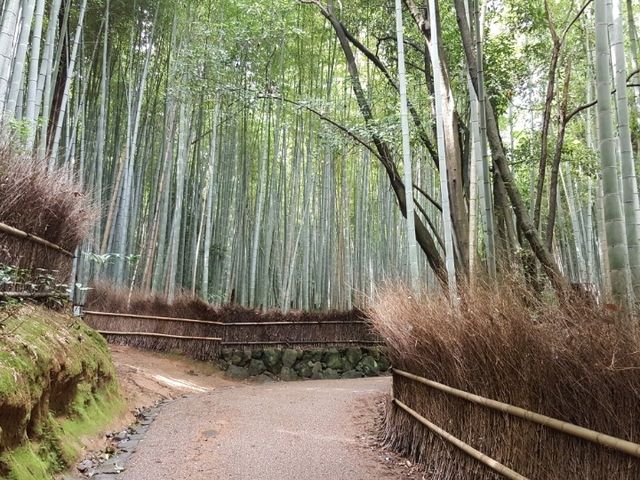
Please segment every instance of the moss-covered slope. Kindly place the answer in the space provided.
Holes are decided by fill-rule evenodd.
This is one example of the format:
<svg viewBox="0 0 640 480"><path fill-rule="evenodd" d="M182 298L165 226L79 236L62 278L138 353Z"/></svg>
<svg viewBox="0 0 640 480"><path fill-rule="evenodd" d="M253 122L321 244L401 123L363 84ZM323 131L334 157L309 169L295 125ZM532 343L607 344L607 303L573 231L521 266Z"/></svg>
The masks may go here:
<svg viewBox="0 0 640 480"><path fill-rule="evenodd" d="M10 316L0 309L0 320L3 324L0 334L0 477L15 480L43 480L64 469L75 460L81 449L80 440L82 436L98 433L110 420L121 413L125 406L118 393L114 368L104 339L80 321L67 315L26 305Z"/></svg>

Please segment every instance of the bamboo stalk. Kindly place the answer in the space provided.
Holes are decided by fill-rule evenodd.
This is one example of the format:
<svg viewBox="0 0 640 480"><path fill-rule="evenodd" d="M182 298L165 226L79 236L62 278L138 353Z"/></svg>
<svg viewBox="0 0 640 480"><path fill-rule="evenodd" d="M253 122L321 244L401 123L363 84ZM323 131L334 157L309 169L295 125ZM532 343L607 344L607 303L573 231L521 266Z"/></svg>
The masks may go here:
<svg viewBox="0 0 640 480"><path fill-rule="evenodd" d="M635 443L598 432L550 417L526 410L522 408L466 392L401 370L393 369L393 373L426 385L447 394L505 413L554 429L563 433L595 443L632 456L640 458L640 445Z"/></svg>
<svg viewBox="0 0 640 480"><path fill-rule="evenodd" d="M436 425L432 423L422 416L397 399L393 399L394 404L398 406L432 431L464 452L506 478L514 480L528 480L527 478L512 470L490 457L475 449L466 443L450 434Z"/></svg>
<svg viewBox="0 0 640 480"><path fill-rule="evenodd" d="M70 252L61 247L50 242L37 236L27 233L3 223L0 223L0 233L4 233L12 236L25 239L32 242L37 243L46 247L57 251L63 254L72 258L75 256Z"/></svg>
<svg viewBox="0 0 640 480"><path fill-rule="evenodd" d="M343 321L304 321L300 322L284 321L255 322L236 322L224 323L224 325L229 326L260 326L264 325L266 326L289 325L347 325L366 324L368 323L363 321L349 320Z"/></svg>
<svg viewBox="0 0 640 480"><path fill-rule="evenodd" d="M290 325L338 325L367 324L367 322L354 320L338 321L316 321L294 322L289 321L253 322L230 322L230 323L211 321L181 318L165 317L129 314L92 311L84 311L86 315L118 317L157 320L161 320L191 323L200 323L216 325L233 326L267 326Z"/></svg>
<svg viewBox="0 0 640 480"><path fill-rule="evenodd" d="M223 339L216 337L207 337L185 336L173 335L157 333L143 332L130 332L108 331L96 330L102 335L107 335L130 336L139 336L158 337L179 339L190 340L200 340L218 342Z"/></svg>
<svg viewBox="0 0 640 480"><path fill-rule="evenodd" d="M256 341L222 342L222 345L295 345L318 344L352 344L375 345L382 345L382 342L352 340L330 341L323 340L297 341L288 341L284 340L282 341Z"/></svg>
<svg viewBox="0 0 640 480"><path fill-rule="evenodd" d="M67 296L63 293L49 292L16 292L10 291L8 292L0 292L0 297L11 298L40 298L59 297L63 297Z"/></svg>
<svg viewBox="0 0 640 480"><path fill-rule="evenodd" d="M193 319L179 318L156 316L146 315L142 315L119 313L113 313L93 311L85 311L84 314L94 316L119 317L128 318L141 319L178 322L187 323L207 324L212 325L226 325L222 322L199 320Z"/></svg>

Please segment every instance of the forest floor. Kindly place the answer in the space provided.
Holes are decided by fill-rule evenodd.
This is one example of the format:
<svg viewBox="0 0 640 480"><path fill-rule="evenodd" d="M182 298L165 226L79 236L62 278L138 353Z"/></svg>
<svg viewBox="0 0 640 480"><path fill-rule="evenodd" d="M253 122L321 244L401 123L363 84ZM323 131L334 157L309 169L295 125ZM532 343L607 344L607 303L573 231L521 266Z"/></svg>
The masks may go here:
<svg viewBox="0 0 640 480"><path fill-rule="evenodd" d="M110 478L126 480L237 479L319 479L346 480L385 479L390 480L423 478L409 462L381 448L376 439L376 424L391 383L389 377L266 383L229 381L210 364L190 361L181 357L145 352L125 347L112 346L113 359L118 371L121 386L131 408L152 404L159 399L176 399L162 407L121 474Z"/></svg>

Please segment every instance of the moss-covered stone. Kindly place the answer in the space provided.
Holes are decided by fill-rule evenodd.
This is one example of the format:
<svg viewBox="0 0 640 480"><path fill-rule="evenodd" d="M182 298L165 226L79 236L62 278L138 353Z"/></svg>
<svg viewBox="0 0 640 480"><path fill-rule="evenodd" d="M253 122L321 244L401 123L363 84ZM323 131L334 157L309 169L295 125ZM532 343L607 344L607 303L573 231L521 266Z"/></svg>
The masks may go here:
<svg viewBox="0 0 640 480"><path fill-rule="evenodd" d="M380 372L384 372L388 371L391 366L391 365L388 359L385 355L381 355L380 357L377 361L379 368Z"/></svg>
<svg viewBox="0 0 640 480"><path fill-rule="evenodd" d="M379 368L378 364L372 356L368 355L363 358L358 366L364 375L369 376L376 376L379 372Z"/></svg>
<svg viewBox="0 0 640 480"><path fill-rule="evenodd" d="M245 361L242 350L233 350L233 352L231 356L230 357L229 362L231 365L238 366L243 366L245 363Z"/></svg>
<svg viewBox="0 0 640 480"><path fill-rule="evenodd" d="M276 348L223 350L219 364L236 366L242 369L234 369L233 378L245 378L249 376L257 376L265 373L289 380L301 378L324 379L341 378L356 378L364 376L374 376L389 369L390 365L384 350L380 347L365 348L361 347L333 348L326 349L313 349L305 350L293 348L281 349ZM346 376L340 374L345 371Z"/></svg>
<svg viewBox="0 0 640 480"><path fill-rule="evenodd" d="M337 351L328 352L328 353L325 357L324 361L327 368L337 370L342 370L344 366L343 356Z"/></svg>
<svg viewBox="0 0 640 480"><path fill-rule="evenodd" d="M262 360L267 368L271 373L278 374L282 367L282 351L274 349L265 349L262 355Z"/></svg>
<svg viewBox="0 0 640 480"><path fill-rule="evenodd" d="M296 362L298 358L298 353L302 353L300 350L290 349L285 349L282 354L282 363L284 367L292 368Z"/></svg>
<svg viewBox="0 0 640 480"><path fill-rule="evenodd" d="M320 349L316 349L311 351L312 352L310 360L311 361L315 363L323 361L324 351Z"/></svg>
<svg viewBox="0 0 640 480"><path fill-rule="evenodd" d="M253 357L253 350L249 348L244 348L241 353L244 363L244 365L247 365Z"/></svg>
<svg viewBox="0 0 640 480"><path fill-rule="evenodd" d="M357 365L360 361L362 358L363 354L361 349L357 347L351 347L346 350L345 355L346 361L348 361L350 365Z"/></svg>
<svg viewBox="0 0 640 480"><path fill-rule="evenodd" d="M311 378L316 380L318 379L322 379L324 378L323 373L323 366L321 362L317 362L312 365L311 370Z"/></svg>
<svg viewBox="0 0 640 480"><path fill-rule="evenodd" d="M312 373L312 368L314 364L313 362L309 361L307 362L301 363L300 368L297 370L300 377L305 378L310 378Z"/></svg>
<svg viewBox="0 0 640 480"><path fill-rule="evenodd" d="M367 349L365 349L366 353L367 354L372 357L373 357L374 360L379 361L381 357L381 351L380 347L375 346L377 347L371 347Z"/></svg>
<svg viewBox="0 0 640 480"><path fill-rule="evenodd" d="M330 368L327 368L327 369L323 371L323 375L324 379L339 379L341 374L337 371Z"/></svg>
<svg viewBox="0 0 640 480"><path fill-rule="evenodd" d="M295 370L290 367L283 366L280 373L280 379L286 381L291 381L298 380L298 375Z"/></svg>
<svg viewBox="0 0 640 480"><path fill-rule="evenodd" d="M249 376L256 376L261 374L265 372L266 371L266 367L263 361L261 360L256 359L252 359L249 364L248 371Z"/></svg>
<svg viewBox="0 0 640 480"><path fill-rule="evenodd" d="M223 348L221 352L221 356L224 361L228 363L229 363L232 357L233 353L233 349L229 348Z"/></svg>
<svg viewBox="0 0 640 480"><path fill-rule="evenodd" d="M326 362L329 357L329 356L336 355L340 356L340 352L335 348L328 348L330 349L323 350L319 350L320 353L321 351L321 358L324 363L326 363Z"/></svg>
<svg viewBox="0 0 640 480"><path fill-rule="evenodd" d="M231 364L226 371L225 374L231 378L238 380L243 380L249 378L249 370L245 367L243 367Z"/></svg>

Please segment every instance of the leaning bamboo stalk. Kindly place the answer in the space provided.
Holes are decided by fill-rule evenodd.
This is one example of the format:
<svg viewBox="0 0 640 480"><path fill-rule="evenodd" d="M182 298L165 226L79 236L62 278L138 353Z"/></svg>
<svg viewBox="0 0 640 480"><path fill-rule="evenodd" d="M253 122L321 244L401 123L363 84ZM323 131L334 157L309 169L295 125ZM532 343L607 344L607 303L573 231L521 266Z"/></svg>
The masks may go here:
<svg viewBox="0 0 640 480"><path fill-rule="evenodd" d="M25 239L34 243L37 243L46 247L64 254L65 255L73 258L74 254L61 247L50 242L37 236L27 233L23 231L10 226L0 222L0 233L2 233L16 237Z"/></svg>
<svg viewBox="0 0 640 480"><path fill-rule="evenodd" d="M393 373L423 384L447 394L505 413L548 427L569 435L636 457L640 457L640 444L621 439L579 426L508 404L469 393L401 370L393 369Z"/></svg>
<svg viewBox="0 0 640 480"><path fill-rule="evenodd" d="M193 323L215 325L224 325L222 322L199 320L194 319L178 318L144 315L129 314L119 313L113 313L93 311L85 311L83 314L93 316L118 317L140 319L164 321L170 321L186 323Z"/></svg>
<svg viewBox="0 0 640 480"><path fill-rule="evenodd" d="M512 470L490 457L475 449L468 444L450 434L436 425L432 423L399 400L393 399L394 404L395 404L413 417L432 431L464 452L485 465L508 479L517 480L528 480L527 478Z"/></svg>
<svg viewBox="0 0 640 480"><path fill-rule="evenodd" d="M96 330L102 335L132 336L137 336L158 337L179 339L188 340L198 340L218 342L223 339L216 337L208 337L186 336L163 334L159 333L143 332L130 332L108 331Z"/></svg>

